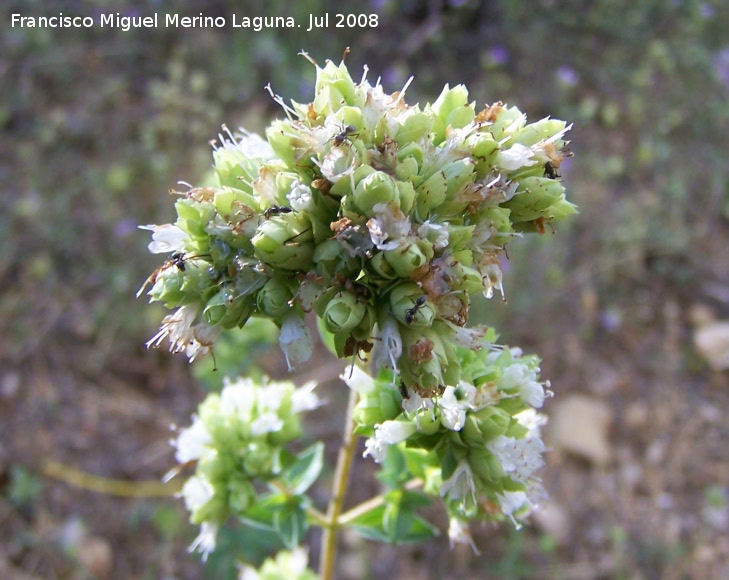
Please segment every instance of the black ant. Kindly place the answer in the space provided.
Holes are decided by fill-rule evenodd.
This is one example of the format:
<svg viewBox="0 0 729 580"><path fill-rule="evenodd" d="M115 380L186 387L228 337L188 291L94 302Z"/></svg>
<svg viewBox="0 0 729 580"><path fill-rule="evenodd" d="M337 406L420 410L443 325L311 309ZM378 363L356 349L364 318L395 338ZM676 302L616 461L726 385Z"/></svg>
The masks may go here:
<svg viewBox="0 0 729 580"><path fill-rule="evenodd" d="M186 270L186 266L185 262L186 258L183 252L176 251L170 255L169 264L177 267L180 271L184 272Z"/></svg>
<svg viewBox="0 0 729 580"><path fill-rule="evenodd" d="M291 213L293 212L293 208L278 206L274 206L264 210L263 214L266 220L270 220L272 216Z"/></svg>
<svg viewBox="0 0 729 580"><path fill-rule="evenodd" d="M342 128L341 132L335 135L333 139L334 146L341 146L344 142L349 141L349 137L356 135L356 128L352 125L347 125Z"/></svg>
<svg viewBox="0 0 729 580"><path fill-rule="evenodd" d="M199 255L187 256L181 251L175 251L170 256L162 265L152 272L138 292L136 296L140 296L149 283L150 284L154 285L159 274L168 268L175 266L179 271L184 272L186 271L186 260L193 258L207 257L210 255Z"/></svg>
<svg viewBox="0 0 729 580"><path fill-rule="evenodd" d="M403 380L401 378L398 382L398 388L402 399L405 400L410 398L410 396L406 386Z"/></svg>
<svg viewBox="0 0 729 580"><path fill-rule="evenodd" d="M424 305L427 300L427 294L423 294L415 300L414 306L411 308L406 310L404 319L407 324L411 324L414 320L420 308Z"/></svg>
<svg viewBox="0 0 729 580"><path fill-rule="evenodd" d="M545 165L545 176L551 179L556 179L561 177L555 166L552 163L548 162Z"/></svg>

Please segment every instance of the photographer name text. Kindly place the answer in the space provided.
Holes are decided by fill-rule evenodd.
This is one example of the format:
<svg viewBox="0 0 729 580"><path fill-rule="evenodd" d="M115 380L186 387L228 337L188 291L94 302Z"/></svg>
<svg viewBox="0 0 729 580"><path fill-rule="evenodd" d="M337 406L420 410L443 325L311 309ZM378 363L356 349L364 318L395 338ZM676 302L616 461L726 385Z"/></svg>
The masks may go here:
<svg viewBox="0 0 729 580"><path fill-rule="evenodd" d="M257 32L264 29L277 28L304 28L308 32L318 29L335 28L376 28L378 24L378 14L337 14L324 13L319 15L309 14L306 22L297 22L292 16L257 16L251 17L233 14L228 17L220 16L206 16L201 13L197 16L183 16L179 14L153 14L145 16L130 16L119 13L101 14L93 16L70 16L61 13L51 16L26 16L19 14L11 14L11 28L90 28L117 29L127 32L134 29L177 28L224 28L228 27L250 29Z"/></svg>

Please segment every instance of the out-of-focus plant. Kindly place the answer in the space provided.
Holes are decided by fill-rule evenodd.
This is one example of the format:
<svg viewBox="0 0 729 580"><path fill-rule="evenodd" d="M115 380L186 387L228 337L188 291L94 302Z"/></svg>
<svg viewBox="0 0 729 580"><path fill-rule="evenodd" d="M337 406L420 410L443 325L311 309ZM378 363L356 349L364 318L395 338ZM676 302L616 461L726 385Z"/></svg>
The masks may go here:
<svg viewBox="0 0 729 580"><path fill-rule="evenodd" d="M323 340L338 357L352 359L352 368L341 376L352 393L328 511L320 511L307 494L323 468L323 444L294 451L303 431L299 415L321 404L311 384L296 389L292 383L247 379L228 381L220 394L210 394L175 442L178 462L196 464L196 473L185 482L182 495L200 534L192 547L206 555L214 550L218 530L230 517L276 532L290 551L301 545L310 524L324 528L320 566L325 579L333 574L337 531L346 526L371 539L395 543L421 541L438 532L416 512L436 497L449 515L451 541L471 543L468 522L511 520L517 527L543 494L536 472L543 464L540 428L545 418L536 412L550 392L539 376L538 358L495 344L494 329L468 325L471 296L504 294L500 258L507 243L524 233L543 232L551 222L575 213L559 178L567 123L549 117L531 124L517 108L498 103L478 110L464 86L446 87L435 101L422 107L405 103L407 84L392 95L363 77L355 83L344 64L328 63L317 69L314 101L302 105L271 94L286 112L286 119L274 121L263 136L223 129L214 152L216 183L179 192L176 223L144 227L152 231L151 252L169 255L141 289L173 311L147 345L158 346L167 338L172 352L183 352L191 359L211 353L222 331L245 327L251 316L271 320L279 329L279 343L290 371L310 358L313 342L304 320L306 312L316 315ZM343 502L357 435L367 437L365 454L383 467L379 477L387 489L379 496L344 513ZM257 574L279 567L301 578L310 574L297 551L267 562Z"/></svg>

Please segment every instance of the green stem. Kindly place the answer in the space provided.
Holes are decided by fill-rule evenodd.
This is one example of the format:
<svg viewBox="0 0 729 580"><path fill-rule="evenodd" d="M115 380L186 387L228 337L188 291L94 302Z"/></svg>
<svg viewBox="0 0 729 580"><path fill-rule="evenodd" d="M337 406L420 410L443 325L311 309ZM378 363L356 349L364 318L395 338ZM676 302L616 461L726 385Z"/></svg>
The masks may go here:
<svg viewBox="0 0 729 580"><path fill-rule="evenodd" d="M345 422L343 442L339 452L334 478L331 497L327 514L327 521L324 531L320 555L320 576L322 580L332 580L336 558L337 534L340 523L339 518L342 510L357 439L354 435L354 411L358 398L358 394L354 389L350 389L350 393Z"/></svg>
<svg viewBox="0 0 729 580"><path fill-rule="evenodd" d="M340 526L345 526L355 519L385 503L385 497L380 495L365 501L344 513L340 516L338 521ZM409 481L404 487L406 490L410 491L423 486L424 482L421 478L417 478Z"/></svg>

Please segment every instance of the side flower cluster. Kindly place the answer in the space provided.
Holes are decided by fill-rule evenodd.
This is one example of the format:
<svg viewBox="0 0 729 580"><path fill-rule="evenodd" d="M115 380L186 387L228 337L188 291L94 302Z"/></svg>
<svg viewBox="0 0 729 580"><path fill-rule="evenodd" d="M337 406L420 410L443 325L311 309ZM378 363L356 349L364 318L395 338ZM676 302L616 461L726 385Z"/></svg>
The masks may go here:
<svg viewBox="0 0 729 580"><path fill-rule="evenodd" d="M328 63L318 70L313 102L305 104L280 102L288 117L271 123L265 138L247 133L221 135L214 153L216 185L179 192L176 223L146 227L154 232L150 251L169 254L167 261L149 277L151 299L174 309L148 345L157 347L167 337L173 351L186 353L190 359L209 352L220 330L243 326L251 316L266 316L280 327L280 344L290 367L309 358L312 341L303 322L304 313L314 310L340 357L363 356L375 347L376 364L396 370L408 391L426 397L443 394L444 385L459 385L463 371L457 348L477 349L489 344L485 329L466 328L471 294L503 292L499 258L507 243L522 232L543 232L547 223L575 212L558 177L568 127L563 121L547 118L531 124L517 108L497 103L478 111L464 86L445 87L437 100L422 107L405 103L405 88L389 95L378 82L353 81L345 66Z"/></svg>
<svg viewBox="0 0 729 580"><path fill-rule="evenodd" d="M550 393L548 384L539 381L538 359L533 356L523 356L518 349L474 352L459 348L457 352L462 370L458 384L446 386L442 393L431 398L423 398L412 392L405 398L390 387L391 379L385 372L376 380L356 368L351 377L345 374L342 378L361 395L355 413L359 433L368 436L365 454L381 464L398 457L407 467L410 476L423 479L425 492L443 499L451 520L452 537L456 542L468 538L465 523L473 519L498 520L509 518L516 524L531 511L542 494L542 487L535 473L543 464L544 445L540 436L540 427L547 419L536 412Z"/></svg>
<svg viewBox="0 0 729 580"><path fill-rule="evenodd" d="M190 549L200 551L205 556L214 549L218 528L230 515L241 516L257 501L256 481L268 481L280 474L282 462L281 455L284 446L301 435L300 413L318 407L319 399L312 391L314 384L310 383L297 389L290 382L269 382L262 385L246 378L233 382L228 381L220 394L210 394L200 405L191 425L180 431L173 444L176 448L176 460L181 464L196 462L196 472L186 482L181 493L193 523L201 526L200 534Z"/></svg>

